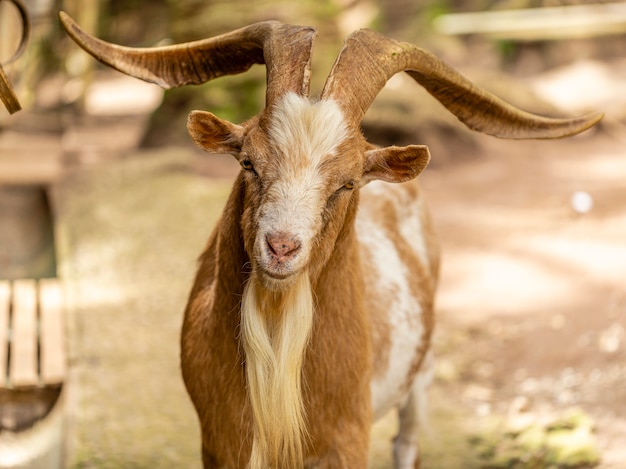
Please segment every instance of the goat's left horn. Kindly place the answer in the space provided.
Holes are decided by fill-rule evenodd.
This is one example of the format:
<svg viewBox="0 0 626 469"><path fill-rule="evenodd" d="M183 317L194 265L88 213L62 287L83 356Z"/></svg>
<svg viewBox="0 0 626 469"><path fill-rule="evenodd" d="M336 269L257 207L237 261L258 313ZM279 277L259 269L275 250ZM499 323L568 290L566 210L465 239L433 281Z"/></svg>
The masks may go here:
<svg viewBox="0 0 626 469"><path fill-rule="evenodd" d="M268 108L284 93L290 91L305 96L309 93L311 51L316 32L314 28L284 24L274 21L261 22L221 35L197 41L169 46L149 48L131 48L108 43L90 35L83 30L65 12L59 12L61 23L69 35L75 42L98 60L126 74L157 84L166 89L191 84L200 84L222 76L245 72L254 64L266 64L267 72L266 104Z"/></svg>
<svg viewBox="0 0 626 469"><path fill-rule="evenodd" d="M335 98L351 123L358 126L370 105L389 79L397 73L405 71L469 128L499 137L517 139L532 138L543 139L564 137L584 131L596 124L603 116L602 112L569 119L558 119L543 117L520 110L473 84L432 54L412 44L396 41L369 30L359 30L349 36L327 79L322 94L322 99Z"/></svg>

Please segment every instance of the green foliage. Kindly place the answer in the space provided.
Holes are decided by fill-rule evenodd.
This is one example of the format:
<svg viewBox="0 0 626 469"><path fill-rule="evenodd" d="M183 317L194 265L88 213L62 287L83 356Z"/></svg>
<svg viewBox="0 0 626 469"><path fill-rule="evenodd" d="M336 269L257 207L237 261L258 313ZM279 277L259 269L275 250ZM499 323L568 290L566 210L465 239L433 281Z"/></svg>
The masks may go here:
<svg viewBox="0 0 626 469"><path fill-rule="evenodd" d="M512 59L515 55L518 49L518 45L515 41L507 40L499 40L495 42L496 49L500 57L505 61Z"/></svg>
<svg viewBox="0 0 626 469"><path fill-rule="evenodd" d="M482 469L579 469L595 467L601 459L594 433L594 426L590 417L579 409L572 409L546 423L535 422L514 430L503 430L486 432L471 439L471 443L482 462Z"/></svg>
<svg viewBox="0 0 626 469"><path fill-rule="evenodd" d="M442 15L451 13L453 8L448 0L436 0L424 7L424 8L421 14L423 21L430 23L437 17Z"/></svg>

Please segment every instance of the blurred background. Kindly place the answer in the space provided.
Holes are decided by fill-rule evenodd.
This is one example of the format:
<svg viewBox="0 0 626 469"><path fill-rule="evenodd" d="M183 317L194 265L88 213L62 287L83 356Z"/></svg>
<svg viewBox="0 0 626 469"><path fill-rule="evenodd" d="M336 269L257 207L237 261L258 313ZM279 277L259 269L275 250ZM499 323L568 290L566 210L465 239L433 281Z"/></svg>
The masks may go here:
<svg viewBox="0 0 626 469"><path fill-rule="evenodd" d="M602 110L605 120L582 136L556 141L503 141L468 131L414 82L396 75L378 97L362 122L369 140L382 145L427 144L434 158L421 178L442 243L443 267L438 298L437 371L432 389L431 429L422 440L424 468L622 468L626 457L626 205L626 3L555 0L301 0L297 1L189 0L23 0L31 21L31 36L24 55L12 64L5 64L18 46L21 28L14 4L0 0L0 62L23 108L13 115L0 107L0 468L142 468L201 467L197 419L184 390L178 364L178 334L196 260L219 214L239 166L230 156L204 154L195 148L185 132L188 112L202 108L237 123L256 115L264 106L265 70L260 65L243 74L167 92L104 67L77 47L63 32L57 18L58 10L69 12L86 31L111 42L142 48L211 37L266 18L318 27L313 58L312 95L318 94L347 33L366 26L432 51L477 84L524 109L549 116L571 116ZM374 427L371 448L371 468L391 468L390 440L395 433L395 416L390 415ZM51 281L61 297L42 294ZM45 372L48 361L59 364L53 377ZM32 368L31 380L20 377L22 367Z"/></svg>

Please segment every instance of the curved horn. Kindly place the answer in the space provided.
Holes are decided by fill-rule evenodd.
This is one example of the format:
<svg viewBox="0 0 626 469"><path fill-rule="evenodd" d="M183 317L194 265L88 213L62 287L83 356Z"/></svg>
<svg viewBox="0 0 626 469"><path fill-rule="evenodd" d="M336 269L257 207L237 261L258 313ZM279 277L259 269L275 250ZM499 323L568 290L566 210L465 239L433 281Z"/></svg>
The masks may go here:
<svg viewBox="0 0 626 469"><path fill-rule="evenodd" d="M19 15L21 23L22 28L22 32L19 45L15 53L2 65L7 65L12 63L20 57L24 52L26 48L30 34L30 22L26 7L24 5L20 0L10 0L10 3L13 3Z"/></svg>
<svg viewBox="0 0 626 469"><path fill-rule="evenodd" d="M63 27L75 42L98 60L126 74L157 84L166 89L192 84L200 84L221 76L245 72L254 64L266 64L267 78L266 104L269 108L283 92L292 91L307 97L309 92L311 51L316 32L314 28L283 24L275 21L260 22L225 34L202 40L169 46L150 48L131 48L108 43L90 35L83 30L63 11L59 15Z"/></svg>
<svg viewBox="0 0 626 469"><path fill-rule="evenodd" d="M22 2L18 0L11 0L19 14L22 27L22 33L18 47L16 51L10 59L5 62L5 65L13 62L22 55L25 50L28 40L30 32L30 23L27 11ZM5 106L11 115L22 109L19 101L0 63L0 100Z"/></svg>
<svg viewBox="0 0 626 469"><path fill-rule="evenodd" d="M349 120L355 125L359 125L368 108L389 79L398 72L405 71L469 128L499 137L516 139L533 138L542 139L563 137L581 132L596 124L604 115L600 113L569 119L553 119L532 114L518 109L484 90L480 89L432 54L412 44L396 41L369 30L359 30L349 36L326 81L322 94L323 99L331 98L337 101Z"/></svg>

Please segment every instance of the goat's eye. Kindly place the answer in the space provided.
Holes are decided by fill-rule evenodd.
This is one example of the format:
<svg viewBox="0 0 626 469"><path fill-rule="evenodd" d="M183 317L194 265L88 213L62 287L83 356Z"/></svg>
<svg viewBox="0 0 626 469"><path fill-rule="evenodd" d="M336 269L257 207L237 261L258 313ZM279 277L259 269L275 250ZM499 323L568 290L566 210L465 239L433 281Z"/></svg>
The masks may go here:
<svg viewBox="0 0 626 469"><path fill-rule="evenodd" d="M242 168L247 171L254 171L254 167L252 163L249 159L244 159L246 160L242 160L240 164L241 164Z"/></svg>
<svg viewBox="0 0 626 469"><path fill-rule="evenodd" d="M349 190L353 190L355 185L353 181L350 181L346 183L342 186L342 189Z"/></svg>

